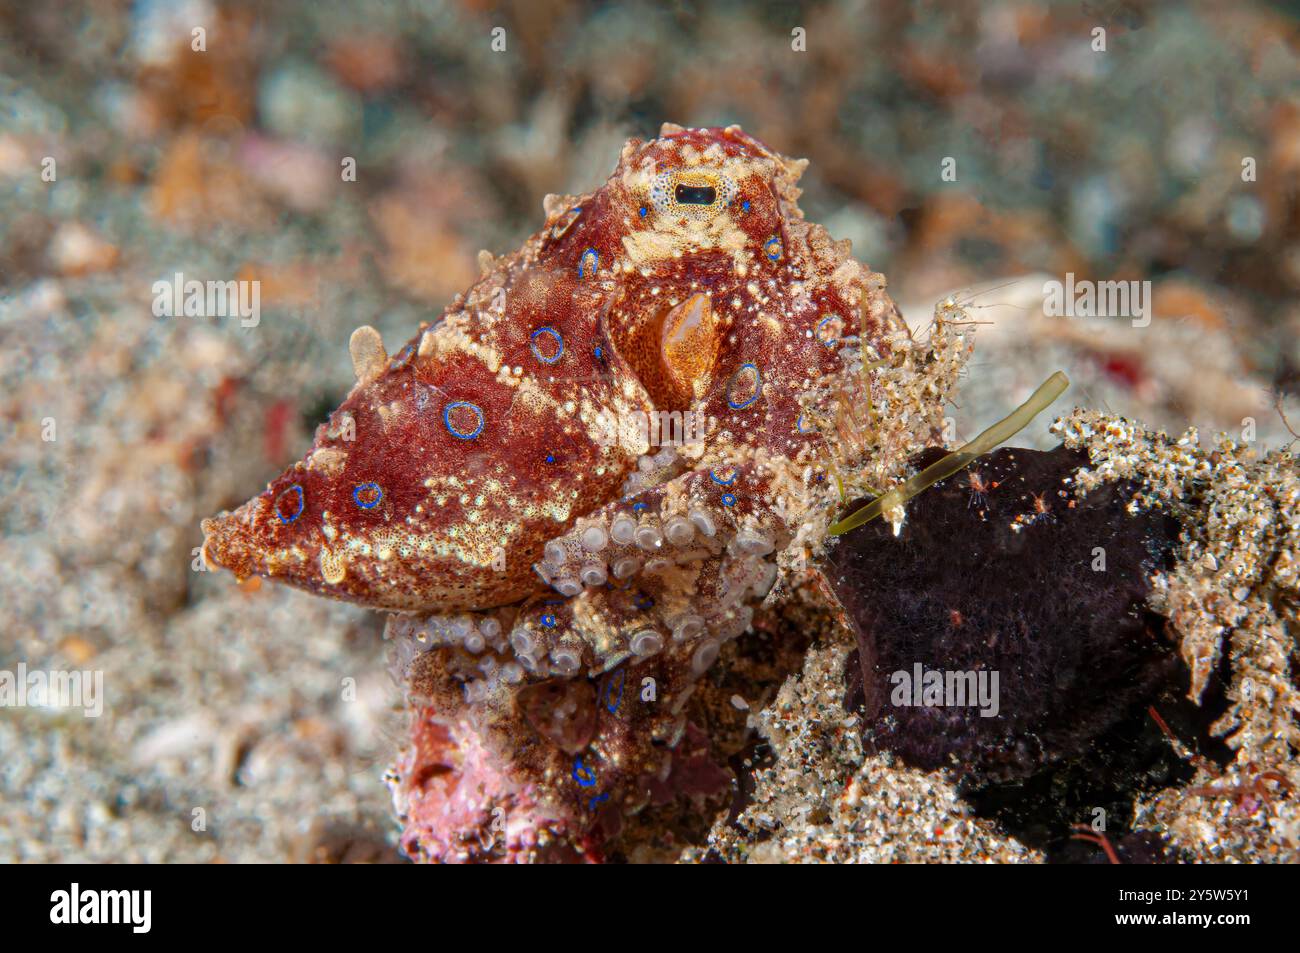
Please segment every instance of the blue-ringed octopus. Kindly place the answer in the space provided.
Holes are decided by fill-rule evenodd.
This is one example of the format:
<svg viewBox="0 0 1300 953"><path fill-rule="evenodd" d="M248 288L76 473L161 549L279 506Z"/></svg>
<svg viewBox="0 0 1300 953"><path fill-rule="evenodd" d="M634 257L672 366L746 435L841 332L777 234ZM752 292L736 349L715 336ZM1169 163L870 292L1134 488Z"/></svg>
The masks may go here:
<svg viewBox="0 0 1300 953"><path fill-rule="evenodd" d="M888 412L890 393L871 373L904 362L910 336L879 275L853 259L849 245L802 216L797 183L807 161L787 159L735 127L695 129L665 125L655 140L627 142L608 182L587 195L546 197L544 226L512 255L480 254L481 277L391 356L374 328L362 327L350 339L357 384L317 432L310 451L247 504L203 522L207 563L392 613L393 664L412 701L412 735L389 776L410 856L431 860L594 858L616 820L680 778L701 747L690 735L685 705L725 643L748 631L755 607L813 555L868 446L857 415ZM932 440L942 428L940 387L933 401L912 413L907 432ZM899 446L879 475L904 475Z"/></svg>

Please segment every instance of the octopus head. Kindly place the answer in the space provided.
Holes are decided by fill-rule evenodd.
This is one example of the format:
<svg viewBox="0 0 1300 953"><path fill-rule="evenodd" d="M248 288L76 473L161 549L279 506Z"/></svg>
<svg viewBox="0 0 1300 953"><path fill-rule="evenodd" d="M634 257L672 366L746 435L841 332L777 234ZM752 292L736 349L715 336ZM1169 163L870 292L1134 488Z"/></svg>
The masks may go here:
<svg viewBox="0 0 1300 953"><path fill-rule="evenodd" d="M713 384L726 326L718 314L718 302L750 302L756 287L787 282L786 249L791 239L791 223L800 219L797 182L807 161L787 159L735 127L694 129L665 124L659 137L647 142L629 140L607 185L578 204L550 205L555 214L549 249L561 260L578 261L577 280L604 279L610 293L606 322L612 342L659 407L682 408L698 402Z"/></svg>
<svg viewBox="0 0 1300 953"><path fill-rule="evenodd" d="M786 159L735 127L690 130L666 124L659 138L643 143L632 140L626 147L607 188L602 218L611 224L627 259L633 267L662 272L678 270L684 260L721 255L738 263L757 255L769 258L782 237L783 221L797 213L795 202L800 191L794 186L807 162Z"/></svg>

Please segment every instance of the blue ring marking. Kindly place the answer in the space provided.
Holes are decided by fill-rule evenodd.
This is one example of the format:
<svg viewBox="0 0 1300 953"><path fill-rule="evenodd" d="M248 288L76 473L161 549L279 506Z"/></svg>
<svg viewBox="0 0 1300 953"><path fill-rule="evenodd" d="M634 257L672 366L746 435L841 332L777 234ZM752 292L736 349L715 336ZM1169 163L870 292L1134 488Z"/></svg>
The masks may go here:
<svg viewBox="0 0 1300 953"><path fill-rule="evenodd" d="M599 254L595 248L588 248L581 254L578 270L578 277L581 279L588 276L583 271L589 255L592 260L590 274L594 275L598 269L599 265Z"/></svg>
<svg viewBox="0 0 1300 953"><path fill-rule="evenodd" d="M801 434L816 433L816 427L805 428L804 423L806 416L805 414L801 414L796 421L796 431Z"/></svg>
<svg viewBox="0 0 1300 953"><path fill-rule="evenodd" d="M829 338L824 336L820 333L822 328L830 322L839 319L838 316L832 315L824 318L817 326L817 336L826 347L832 347L841 340L839 336Z"/></svg>
<svg viewBox="0 0 1300 953"><path fill-rule="evenodd" d="M779 260L782 253L782 249L779 237L773 236L763 246L766 254L769 259L773 261ZM777 247L776 252L767 251L774 243Z"/></svg>
<svg viewBox="0 0 1300 953"><path fill-rule="evenodd" d="M594 356L599 360L604 361L604 354L602 346L598 345L594 349Z"/></svg>
<svg viewBox="0 0 1300 953"><path fill-rule="evenodd" d="M564 343L562 335L554 327L545 326L537 329L531 334L529 347L536 358L544 364L552 365L558 362L564 353ZM554 356L548 359L541 354L536 344L536 338L543 333L549 333L557 343L557 350Z"/></svg>
<svg viewBox="0 0 1300 953"><path fill-rule="evenodd" d="M641 501L639 501L632 504L632 508L634 512L641 512L647 509L648 504Z"/></svg>
<svg viewBox="0 0 1300 953"><path fill-rule="evenodd" d="M543 626L547 628L555 628L557 624L557 621L554 615L550 614L545 614L541 616L540 621Z"/></svg>
<svg viewBox="0 0 1300 953"><path fill-rule="evenodd" d="M383 499L383 491L376 482L367 482L356 487L353 492L354 502L360 507L364 509L371 509L378 505ZM375 499L369 503L362 502L360 495L362 490L373 489L377 495Z"/></svg>
<svg viewBox="0 0 1300 953"><path fill-rule="evenodd" d="M709 473L712 481L721 486L730 486L735 483L738 476L738 471L734 467L731 478L725 481L719 478L716 474L715 470L710 469Z"/></svg>
<svg viewBox="0 0 1300 953"><path fill-rule="evenodd" d="M751 362L742 365L732 376L727 386L726 391L728 405L733 409L739 410L744 409L751 405L761 396L763 385L761 373L757 366ZM752 369L754 373L756 382L755 393L747 399L738 403L732 399L731 394L732 389L737 379L747 369Z"/></svg>
<svg viewBox="0 0 1300 953"><path fill-rule="evenodd" d="M572 776L577 783L582 787L590 787L596 784L596 776L586 768L582 761L581 755L576 755L572 772Z"/></svg>
<svg viewBox="0 0 1300 953"><path fill-rule="evenodd" d="M639 209L639 216L643 218L647 215L648 210L646 206L641 206Z"/></svg>
<svg viewBox="0 0 1300 953"><path fill-rule="evenodd" d="M545 459L545 463L551 464L555 463L555 458L553 454L549 454Z"/></svg>
<svg viewBox="0 0 1300 953"><path fill-rule="evenodd" d="M736 501L736 497L732 493L722 494L721 501L723 505L729 507L734 505Z"/></svg>
<svg viewBox="0 0 1300 953"><path fill-rule="evenodd" d="M300 517L305 507L305 493L300 485L295 484L282 491L277 497L273 505L273 508L277 516L283 524L288 524L293 522ZM286 518L280 510L280 503L284 496L292 491L296 491L298 495L298 507L292 517Z"/></svg>
<svg viewBox="0 0 1300 953"><path fill-rule="evenodd" d="M639 592L634 600L634 607L644 610L653 607L654 603L653 598L643 592Z"/></svg>
<svg viewBox="0 0 1300 953"><path fill-rule="evenodd" d="M621 703L625 683L626 669L620 669L615 675L611 675L606 681L601 694L601 702L611 714L616 713ZM609 702L610 690L617 682L617 694L611 707Z"/></svg>
<svg viewBox="0 0 1300 953"><path fill-rule="evenodd" d="M443 412L444 425L449 433L459 439L474 439L481 433L485 425L485 419L482 409L471 403L460 401L455 401L445 406ZM450 420L450 411L462 407L467 408L474 412L478 419L477 427L471 433L462 433L453 427Z"/></svg>
<svg viewBox="0 0 1300 953"><path fill-rule="evenodd" d="M588 810L594 810L595 804L609 800L609 792L602 792L602 793L594 796L588 801Z"/></svg>

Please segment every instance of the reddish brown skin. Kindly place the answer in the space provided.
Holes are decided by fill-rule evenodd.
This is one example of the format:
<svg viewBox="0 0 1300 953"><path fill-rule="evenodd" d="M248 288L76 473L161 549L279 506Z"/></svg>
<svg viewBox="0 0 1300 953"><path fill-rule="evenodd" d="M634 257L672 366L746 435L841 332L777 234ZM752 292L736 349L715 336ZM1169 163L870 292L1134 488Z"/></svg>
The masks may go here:
<svg viewBox="0 0 1300 953"><path fill-rule="evenodd" d="M825 314L855 328L861 282L830 283L828 273L848 258L821 230L804 222L793 203L795 167L737 130L693 130L629 148L609 184L589 196L554 203L547 227L514 256L496 261L466 295L453 302L431 334L434 342L462 332L509 366L518 366L556 413L526 412L519 407L520 388L499 383L493 366L455 346L420 355L425 328L394 355L378 378L358 385L318 433L312 451L335 450L346 456L340 473L310 468L311 453L238 511L205 523L207 559L242 576L263 575L312 591L382 609L431 610L484 609L513 602L539 587L532 569L546 540L560 536L575 518L615 499L638 454L594 445L587 425L561 410L580 394L618 411L698 410L725 423L736 415L727 405L726 382L746 360L759 364L765 377L763 397L730 442L794 458L816 438L797 434L799 379L833 372L839 356L806 333ZM622 181L631 170L680 168L683 150L710 150L718 156L701 166L751 170L739 179L737 197L723 213L743 237L744 248L703 247L682 256L639 261L632 272L612 273L611 263L629 260L628 237L662 228L670 215L654 209L649 196ZM723 326L703 397L686 406L658 403L682 394L668 381L663 362L641 345L657 331L669 301L681 301L695 288L710 296L719 314L737 300L746 326ZM413 540L445 541L451 529L471 534L480 563L497 544L505 548L505 572L453 555L424 556L417 550L378 571L378 560L349 554L344 579L332 583L321 574L322 523L327 512L337 532L363 542L394 528L409 529ZM442 412L453 401L471 401L483 410L484 431L472 441L455 438L443 424ZM441 494L424 486L429 477L489 478L497 468L502 489L475 506L478 494ZM564 355L554 366L541 363L530 350L530 336L547 326L564 337ZM373 481L384 490L380 505L364 510L352 498L357 488ZM509 501L553 501L564 496L564 515L529 512ZM577 270L587 249L596 249L602 264L596 275L580 278ZM472 411L456 408L451 421L463 431L476 420ZM302 489L302 512L289 524L274 515L276 499L285 517L298 511L296 485ZM349 414L355 423L355 440L341 439L336 431ZM785 326L775 334L753 318L760 311ZM710 442L714 457L729 456L726 436ZM491 540L472 520L492 518ZM780 260L769 258L774 237L781 243ZM551 349L555 339L546 331L537 345ZM505 302L504 315L493 312L494 295ZM805 294L797 297L790 286L801 281ZM378 410L395 407L386 422ZM763 304L748 289L758 284Z"/></svg>
<svg viewBox="0 0 1300 953"><path fill-rule="evenodd" d="M390 358L369 329L360 329L351 344L359 382L318 433L310 453L238 510L204 522L206 559L241 576L261 575L334 598L405 613L398 635L430 651L415 668L440 689L441 704L420 708L416 737L434 720L451 748L476 749L466 775L481 778L486 757L497 794L425 793L428 771L408 758L399 785L422 856L440 859L463 851L494 802L526 803L537 828L584 838L590 830L589 791L569 791L569 753L551 737L536 745L539 718L514 700L522 686L601 674L626 660L629 686L651 667L668 701L693 686L724 642L748 629L752 607L779 575L775 561L809 512L834 503L823 468L826 447L800 400L811 391L827 392L864 342L887 354L883 338L902 324L883 283L797 208L802 163L786 159L736 128L688 130L666 125L658 140L628 142L607 184L584 196L547 197L547 225L512 256L482 256L483 277ZM650 779L685 730L685 715L661 704L638 714L635 733L602 719L587 749L612 807L644 803ZM707 425L702 443L666 450L609 428L660 411L701 414ZM463 624L485 628L489 649L465 649ZM633 520L646 545L616 539L620 516ZM456 802L460 834L444 831L447 799ZM510 850L526 855L527 836Z"/></svg>

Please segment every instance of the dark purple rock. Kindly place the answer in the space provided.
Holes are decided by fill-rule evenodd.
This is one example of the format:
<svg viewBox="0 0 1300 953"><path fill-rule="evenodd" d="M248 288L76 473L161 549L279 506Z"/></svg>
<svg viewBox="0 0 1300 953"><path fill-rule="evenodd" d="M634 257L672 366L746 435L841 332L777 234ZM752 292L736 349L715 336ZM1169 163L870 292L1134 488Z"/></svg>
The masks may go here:
<svg viewBox="0 0 1300 953"><path fill-rule="evenodd" d="M1178 677L1180 665L1161 618L1146 608L1150 574L1170 565L1180 526L1173 518L1156 512L1128 513L1133 487L1110 483L1077 500L1067 478L1087 461L1083 454L1060 447L1052 452L1000 449L913 499L900 537L879 519L848 534L831 551L827 575L858 635L860 672L850 674L849 696L866 711L864 736L870 746L894 751L910 764L924 768L948 767L960 777L988 781L1029 777L1047 764L1075 755ZM997 674L997 715L985 718L975 705L904 706L903 687L890 676L919 666L926 672L971 673L991 691L993 673ZM939 457L942 451L927 450L915 462L921 468Z"/></svg>

